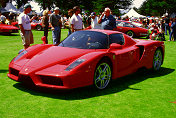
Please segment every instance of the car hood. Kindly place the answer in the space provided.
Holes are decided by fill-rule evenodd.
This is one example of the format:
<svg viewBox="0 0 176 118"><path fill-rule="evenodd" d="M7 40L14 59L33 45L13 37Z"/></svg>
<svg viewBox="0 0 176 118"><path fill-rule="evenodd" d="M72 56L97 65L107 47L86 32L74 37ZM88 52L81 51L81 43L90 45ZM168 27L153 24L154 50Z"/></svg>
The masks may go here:
<svg viewBox="0 0 176 118"><path fill-rule="evenodd" d="M41 51L35 55L31 57L30 52L26 53L29 55L24 58L27 60L29 60L25 63L24 68L29 67L27 68L31 68L30 70L32 71L44 69L48 67L54 66L54 65L58 64L63 65L67 65L74 61L76 59L84 55L85 54L89 53L95 50L79 49L72 48L62 47L53 46L45 50ZM20 58L16 64L19 65L21 65L19 64L25 61L22 58L20 63Z"/></svg>

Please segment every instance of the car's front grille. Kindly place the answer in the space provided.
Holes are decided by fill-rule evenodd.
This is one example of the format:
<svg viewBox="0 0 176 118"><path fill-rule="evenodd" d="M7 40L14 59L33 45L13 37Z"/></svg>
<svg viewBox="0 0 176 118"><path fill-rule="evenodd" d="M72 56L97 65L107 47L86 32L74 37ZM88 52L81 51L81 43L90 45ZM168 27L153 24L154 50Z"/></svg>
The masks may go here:
<svg viewBox="0 0 176 118"><path fill-rule="evenodd" d="M52 85L63 86L63 83L61 79L57 77L45 76L40 76L40 77L42 81L42 83Z"/></svg>
<svg viewBox="0 0 176 118"><path fill-rule="evenodd" d="M10 68L9 70L10 74L17 76L19 75L19 70L13 69L15 68Z"/></svg>
<svg viewBox="0 0 176 118"><path fill-rule="evenodd" d="M23 75L19 75L19 81L26 84L34 84L31 78L29 77L31 76Z"/></svg>

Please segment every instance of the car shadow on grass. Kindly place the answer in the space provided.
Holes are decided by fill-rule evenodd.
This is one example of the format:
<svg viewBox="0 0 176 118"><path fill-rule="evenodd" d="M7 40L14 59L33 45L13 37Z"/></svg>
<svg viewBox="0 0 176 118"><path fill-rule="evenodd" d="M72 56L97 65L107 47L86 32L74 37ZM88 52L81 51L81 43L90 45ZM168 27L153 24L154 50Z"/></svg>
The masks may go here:
<svg viewBox="0 0 176 118"><path fill-rule="evenodd" d="M19 36L19 33L0 33L0 35L9 36Z"/></svg>
<svg viewBox="0 0 176 118"><path fill-rule="evenodd" d="M0 68L0 73L7 73L9 71L7 70L1 70Z"/></svg>
<svg viewBox="0 0 176 118"><path fill-rule="evenodd" d="M56 90L39 88L33 87L27 87L20 83L18 83L14 84L14 87L25 92L27 92L33 95L40 96L48 97L51 98L56 99L71 100L75 100L86 99L94 97L106 95L120 92L127 89L136 90L140 90L142 89L128 87L130 86L148 79L167 75L175 71L175 69L172 69L163 67L159 70L161 71L154 72L150 70L141 70L133 74L122 77L115 80L111 81L111 83L106 89L102 90L98 90L96 89L92 86L80 88L75 89L67 91Z"/></svg>

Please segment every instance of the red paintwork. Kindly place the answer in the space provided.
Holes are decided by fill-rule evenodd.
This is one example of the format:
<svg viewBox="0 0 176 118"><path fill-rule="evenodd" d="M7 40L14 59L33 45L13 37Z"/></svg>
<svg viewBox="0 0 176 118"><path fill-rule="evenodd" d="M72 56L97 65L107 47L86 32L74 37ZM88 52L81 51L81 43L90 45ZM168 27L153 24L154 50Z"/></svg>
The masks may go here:
<svg viewBox="0 0 176 118"><path fill-rule="evenodd" d="M0 24L0 32L7 33L17 33L19 29L17 27L10 25L4 24Z"/></svg>
<svg viewBox="0 0 176 118"><path fill-rule="evenodd" d="M116 21L124 22L128 23L134 26L135 27L127 27L117 26L117 29L116 30L121 32L126 33L129 31L133 31L136 37L147 36L148 34L148 29L147 29L133 25L131 22L128 21L118 20Z"/></svg>
<svg viewBox="0 0 176 118"><path fill-rule="evenodd" d="M37 24L38 25L42 27L43 29L42 24L41 22L31 22L31 29L36 29Z"/></svg>
<svg viewBox="0 0 176 118"><path fill-rule="evenodd" d="M31 22L31 29L36 29L38 25L42 27L43 29L42 24L41 22ZM14 26L18 26L18 22L12 22L11 24ZM50 28L50 27L51 26L47 27Z"/></svg>
<svg viewBox="0 0 176 118"><path fill-rule="evenodd" d="M20 82L27 78L31 80L36 86L41 87L51 88L58 89L71 89L91 85L93 84L94 71L99 61L104 57L108 57L111 61L113 66L112 68L113 72L112 73L112 80L132 73L136 71L140 68L145 67L149 69L152 68L153 62L153 56L155 51L158 47L162 48L163 54L164 56L164 44L163 42L147 40L135 40L123 33L125 40L125 44L117 49L112 48L110 49L80 49L64 47L60 47L47 44L40 44L32 46L27 49L28 53L27 53L14 62L13 59L9 65L9 70L8 77L16 81ZM87 60L69 71L64 70L70 65L77 59L83 59ZM90 30L95 31L102 32L108 35L115 33L121 33L116 31L102 30ZM140 46L145 47L143 52L140 56ZM52 84L44 81L44 79L49 80ZM51 81L57 81L52 83ZM114 46L116 45L112 45L112 47ZM60 85L60 81L62 81L61 83Z"/></svg>

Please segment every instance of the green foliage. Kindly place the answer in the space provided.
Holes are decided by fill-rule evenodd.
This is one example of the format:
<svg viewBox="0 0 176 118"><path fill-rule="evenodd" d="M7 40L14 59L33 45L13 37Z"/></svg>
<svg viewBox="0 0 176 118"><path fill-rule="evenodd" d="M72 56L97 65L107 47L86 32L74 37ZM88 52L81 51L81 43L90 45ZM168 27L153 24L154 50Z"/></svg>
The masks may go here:
<svg viewBox="0 0 176 118"><path fill-rule="evenodd" d="M139 10L141 14L149 16L161 16L165 13L168 12L170 14L174 12L175 12L176 5L176 1L174 0L149 0L145 1Z"/></svg>
<svg viewBox="0 0 176 118"><path fill-rule="evenodd" d="M54 7L52 5L54 4L62 9L62 10L67 11L69 9L73 8L75 6L80 6L80 8L86 10L84 11L90 12L94 11L98 13L103 11L105 7L109 7L112 11L114 14L118 14L119 16L119 10L120 8L124 8L124 9L128 8L129 4L130 6L133 0L104 0L76 0L72 1L74 0L49 0L51 1L45 0L34 0L37 2L44 7L42 8L45 9L48 7L50 9Z"/></svg>
<svg viewBox="0 0 176 118"><path fill-rule="evenodd" d="M10 0L0 0L0 6L2 7L6 7L6 3Z"/></svg>

